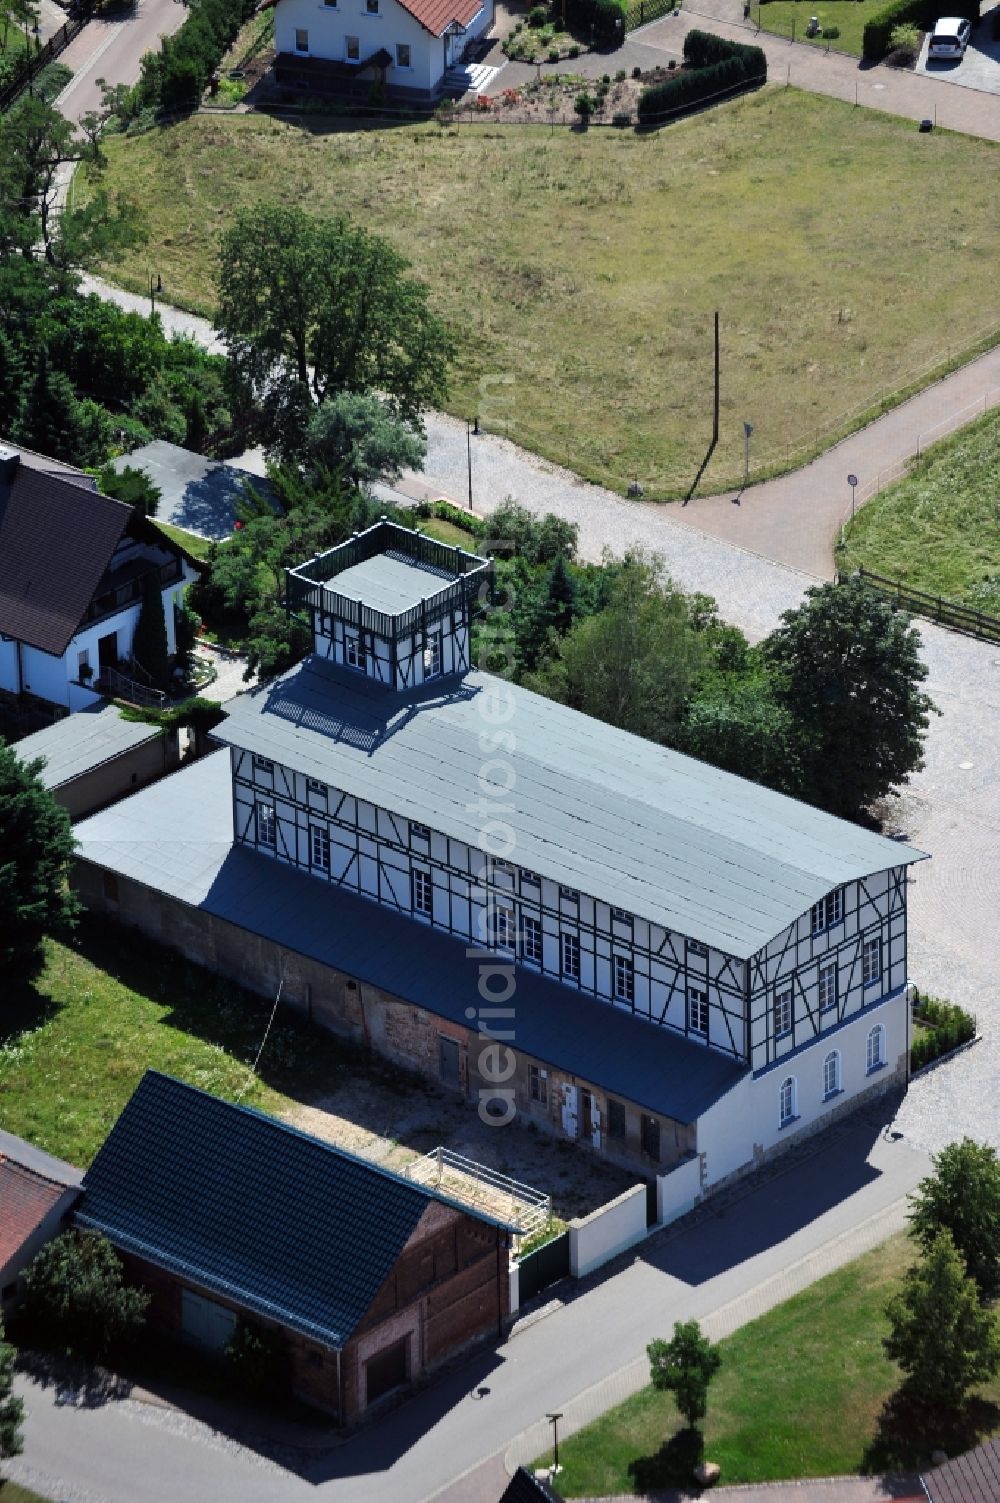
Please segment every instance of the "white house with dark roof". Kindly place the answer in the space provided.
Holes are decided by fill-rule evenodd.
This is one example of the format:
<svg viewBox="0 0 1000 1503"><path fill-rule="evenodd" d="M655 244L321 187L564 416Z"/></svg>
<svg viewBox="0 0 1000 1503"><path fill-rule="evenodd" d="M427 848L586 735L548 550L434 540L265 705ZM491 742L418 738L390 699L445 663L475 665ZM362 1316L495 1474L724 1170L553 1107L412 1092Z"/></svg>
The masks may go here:
<svg viewBox="0 0 1000 1503"><path fill-rule="evenodd" d="M302 87L330 85L346 92L365 93L375 84L398 96L432 100L444 93L450 69L459 92L482 81L461 75L462 63L471 45L490 31L494 20L494 0L275 0L275 66L277 81Z"/></svg>
<svg viewBox="0 0 1000 1503"><path fill-rule="evenodd" d="M145 577L154 572L160 584L169 653L175 652L174 618L188 584L197 576L195 561L135 508L99 493L93 478L63 468L50 470L23 463L17 450L0 446L0 695L17 710L33 707L55 715L100 703L99 688L106 671L129 663Z"/></svg>
<svg viewBox="0 0 1000 1503"><path fill-rule="evenodd" d="M622 731L469 666L469 620L490 592L490 564L384 522L288 574L288 605L312 619L315 654L282 678L238 697L213 735L230 751L129 801L127 819L112 811L80 826L80 886L87 900L155 930L248 981L259 966L291 1002L468 1094L525 1116L618 1160L661 1172L695 1156L704 1189L905 1077L908 1048L906 925L908 870L923 853ZM499 1085L493 1031L513 1058ZM256 936L237 946L230 925Z"/></svg>

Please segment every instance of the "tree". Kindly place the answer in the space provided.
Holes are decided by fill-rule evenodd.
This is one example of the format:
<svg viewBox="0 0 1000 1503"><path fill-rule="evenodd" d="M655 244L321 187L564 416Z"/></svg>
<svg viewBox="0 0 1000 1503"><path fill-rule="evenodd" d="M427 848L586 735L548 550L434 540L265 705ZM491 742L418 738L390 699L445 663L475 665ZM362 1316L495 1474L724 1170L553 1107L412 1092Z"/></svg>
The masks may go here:
<svg viewBox="0 0 1000 1503"><path fill-rule="evenodd" d="M20 1427L24 1412L23 1401L12 1393L16 1354L14 1347L4 1341L4 1328L0 1320L0 1460L18 1455L22 1449L22 1439Z"/></svg>
<svg viewBox="0 0 1000 1503"><path fill-rule="evenodd" d="M404 469L422 470L427 442L414 427L400 418L376 395L346 391L326 400L314 411L308 422L305 445L307 459L329 471L340 471L354 487L368 486L379 481L396 481Z"/></svg>
<svg viewBox="0 0 1000 1503"><path fill-rule="evenodd" d="M0 973L7 984L15 979L32 979L40 970L44 960L42 942L47 934L69 931L73 927L79 906L67 883L75 844L67 811L57 804L39 778L44 761L20 762L13 749L0 740Z"/></svg>
<svg viewBox="0 0 1000 1503"><path fill-rule="evenodd" d="M672 1341L657 1339L647 1345L652 1385L656 1390L674 1392L678 1409L687 1421L689 1428L694 1429L705 1416L709 1384L721 1365L721 1354L702 1333L698 1321L675 1322Z"/></svg>
<svg viewBox="0 0 1000 1503"><path fill-rule="evenodd" d="M927 1252L942 1229L950 1233L968 1276L974 1280L982 1300L990 1300L1000 1294L1000 1160L995 1149L966 1138L959 1143L950 1144L932 1158L934 1174L922 1180L911 1198L910 1234Z"/></svg>
<svg viewBox="0 0 1000 1503"><path fill-rule="evenodd" d="M160 582L158 571L150 570L143 576L141 605L133 639L132 652L133 659L148 676L154 686L165 688L169 681L170 667L166 626Z"/></svg>
<svg viewBox="0 0 1000 1503"><path fill-rule="evenodd" d="M765 675L712 677L695 695L687 707L676 745L679 750L710 764L790 795L800 792L801 780L797 727L788 708L776 700L770 680Z"/></svg>
<svg viewBox="0 0 1000 1503"><path fill-rule="evenodd" d="M97 477L98 486L102 493L140 510L145 516L154 517L160 501L162 493L144 470L128 465L118 472L110 462L102 468Z"/></svg>
<svg viewBox="0 0 1000 1503"><path fill-rule="evenodd" d="M689 623L685 597L662 578L662 560L635 550L627 555L615 581L609 606L600 613L577 623L563 642L561 654L568 702L583 712L651 740L673 744L688 700L707 662L707 647Z"/></svg>
<svg viewBox="0 0 1000 1503"><path fill-rule="evenodd" d="M802 733L805 796L831 813L854 819L922 767L922 739L934 706L919 687L928 674L919 654L920 640L907 617L857 577L840 584L831 583L809 589L804 604L783 614L782 625L764 642L764 657L778 673L777 694L792 714Z"/></svg>
<svg viewBox="0 0 1000 1503"><path fill-rule="evenodd" d="M44 348L39 353L34 377L23 390L12 434L14 441L47 457L78 465L87 465L92 458L84 415L70 382L62 372L50 370L47 353Z"/></svg>
<svg viewBox="0 0 1000 1503"><path fill-rule="evenodd" d="M577 586L564 556L560 554L552 565L543 593L534 601L518 634L518 656L523 667L533 670L551 640L552 633L561 638L571 629L578 612Z"/></svg>
<svg viewBox="0 0 1000 1503"><path fill-rule="evenodd" d="M98 1358L142 1326L149 1297L144 1291L125 1285L122 1263L108 1240L95 1231L67 1231L43 1247L24 1273L27 1320L49 1340L53 1340L89 1358Z"/></svg>
<svg viewBox="0 0 1000 1503"><path fill-rule="evenodd" d="M1000 1364L1000 1338L993 1313L981 1307L975 1282L967 1276L950 1232L942 1230L928 1243L919 1262L905 1273L902 1291L887 1303L886 1312L891 1328L883 1343L887 1355L898 1363L905 1375L908 1392L926 1402L958 1409L970 1389L994 1376Z"/></svg>
<svg viewBox="0 0 1000 1503"><path fill-rule="evenodd" d="M453 342L441 321L430 311L426 286L407 275L408 263L385 241L342 217L313 218L298 208L265 202L242 211L221 238L218 280L219 306L216 321L239 379L261 399L268 415L266 425L273 433L275 409L283 406L285 389L291 386L313 406L344 392L379 392L395 416L417 426L422 408L442 403Z"/></svg>

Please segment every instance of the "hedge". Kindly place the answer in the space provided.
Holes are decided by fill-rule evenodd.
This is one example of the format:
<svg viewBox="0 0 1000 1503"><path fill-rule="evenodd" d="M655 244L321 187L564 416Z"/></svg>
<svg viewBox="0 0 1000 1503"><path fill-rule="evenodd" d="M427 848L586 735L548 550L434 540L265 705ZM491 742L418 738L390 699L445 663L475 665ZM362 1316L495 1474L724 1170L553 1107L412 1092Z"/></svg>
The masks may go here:
<svg viewBox="0 0 1000 1503"><path fill-rule="evenodd" d="M940 0L890 0L889 4L871 16L863 29L862 56L866 61L879 61L889 50L891 33L898 24L911 23L924 30L932 28L942 11ZM955 0L948 10L948 14L966 18L975 23L979 18L979 0Z"/></svg>
<svg viewBox="0 0 1000 1503"><path fill-rule="evenodd" d="M156 107L168 112L175 112L196 106L210 79L242 26L256 12L258 0L191 0L188 17L174 35L163 39L160 53L147 53L143 59L137 94L140 107Z"/></svg>
<svg viewBox="0 0 1000 1503"><path fill-rule="evenodd" d="M976 1019L957 1005L929 997L924 999L915 1010L915 1018L925 1025L927 1031L915 1035L911 1047L911 1070L916 1070L976 1037Z"/></svg>
<svg viewBox="0 0 1000 1503"><path fill-rule="evenodd" d="M688 70L643 89L638 105L639 123L654 123L658 119L748 83L765 81L767 68L765 54L760 47L731 42L712 34L695 30L688 33L684 42L684 55Z"/></svg>

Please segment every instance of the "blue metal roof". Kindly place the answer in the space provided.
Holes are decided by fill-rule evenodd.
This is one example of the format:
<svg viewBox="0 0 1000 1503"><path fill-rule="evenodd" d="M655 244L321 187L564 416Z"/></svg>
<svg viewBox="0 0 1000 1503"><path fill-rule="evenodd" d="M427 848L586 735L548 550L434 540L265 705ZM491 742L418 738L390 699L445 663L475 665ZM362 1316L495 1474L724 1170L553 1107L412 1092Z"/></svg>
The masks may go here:
<svg viewBox="0 0 1000 1503"><path fill-rule="evenodd" d="M467 1027L481 1004L478 960L468 957L466 943L245 847L233 847L229 757L221 753L201 760L76 826L80 856L173 896ZM519 968L513 1006L514 1048L656 1113L689 1124L736 1082L746 1068L736 1060L556 982Z"/></svg>
<svg viewBox="0 0 1000 1503"><path fill-rule="evenodd" d="M157 726L124 719L117 705L100 702L76 712L17 742L15 751L23 763L40 757L46 759L40 780L48 788L57 788L163 734Z"/></svg>
<svg viewBox="0 0 1000 1503"><path fill-rule="evenodd" d="M448 1199L252 1109L234 1105L157 1071L147 1071L84 1177L84 1200L75 1217L80 1225L101 1231L114 1245L331 1347L342 1347L369 1309L429 1203ZM500 1225L462 1205L461 1211L496 1226Z"/></svg>
<svg viewBox="0 0 1000 1503"><path fill-rule="evenodd" d="M512 843L512 859L543 876L742 959L754 955L834 888L852 880L923 859L923 853L756 784L618 729L493 675L477 672L435 681L414 692L390 692L359 674L311 657L284 676L227 702L228 718L212 732L214 739L263 756L480 850L484 848L484 802L492 797ZM502 738L484 739L491 726L503 726ZM499 757L483 748L502 747Z"/></svg>

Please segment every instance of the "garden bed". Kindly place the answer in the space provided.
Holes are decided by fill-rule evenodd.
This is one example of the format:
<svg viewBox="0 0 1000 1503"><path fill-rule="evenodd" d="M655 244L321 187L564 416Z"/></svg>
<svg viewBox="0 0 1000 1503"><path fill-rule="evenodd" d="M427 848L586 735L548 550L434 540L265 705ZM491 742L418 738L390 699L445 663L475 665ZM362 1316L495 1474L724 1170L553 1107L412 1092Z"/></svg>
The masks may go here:
<svg viewBox="0 0 1000 1503"><path fill-rule="evenodd" d="M674 67L669 64L644 71L635 68L630 75L623 68L595 79L571 72L545 74L520 88L505 88L495 95L481 94L462 106L442 105L437 112L441 124L459 124L471 118L492 117L508 123L561 125L590 123L597 125L613 124L627 129L636 123L639 97L646 86L661 83L684 72L680 62ZM586 107L579 104L584 98L588 101Z"/></svg>

